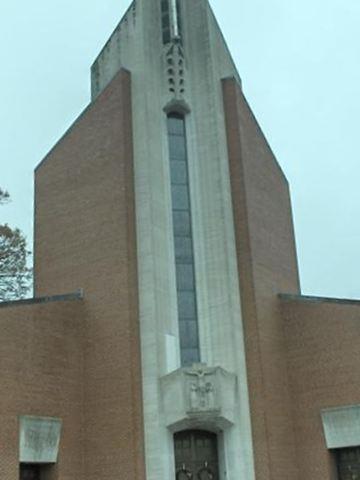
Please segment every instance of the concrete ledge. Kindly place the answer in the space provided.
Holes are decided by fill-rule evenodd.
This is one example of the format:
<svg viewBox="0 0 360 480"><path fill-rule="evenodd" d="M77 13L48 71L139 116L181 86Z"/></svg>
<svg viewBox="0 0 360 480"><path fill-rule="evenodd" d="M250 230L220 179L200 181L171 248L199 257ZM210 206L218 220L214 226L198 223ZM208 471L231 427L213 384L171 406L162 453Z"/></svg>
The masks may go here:
<svg viewBox="0 0 360 480"><path fill-rule="evenodd" d="M279 294L278 297L281 300L287 302L300 302L317 303L319 304L324 303L347 304L360 306L360 300L348 299L342 299L330 297L325 297L309 296L290 294Z"/></svg>
<svg viewBox="0 0 360 480"><path fill-rule="evenodd" d="M330 449L346 448L360 445L360 405L350 405L346 406L341 406L322 410L321 414L324 432L327 448Z"/></svg>
<svg viewBox="0 0 360 480"><path fill-rule="evenodd" d="M26 463L49 464L57 463L60 441L62 425L62 420L58 418L30 416L19 416L20 435L19 450L20 462Z"/></svg>
<svg viewBox="0 0 360 480"><path fill-rule="evenodd" d="M31 305L62 301L81 300L85 297L82 289L79 289L77 292L52 296L33 298L18 300L14 301L0 302L0 308L15 307L27 305Z"/></svg>

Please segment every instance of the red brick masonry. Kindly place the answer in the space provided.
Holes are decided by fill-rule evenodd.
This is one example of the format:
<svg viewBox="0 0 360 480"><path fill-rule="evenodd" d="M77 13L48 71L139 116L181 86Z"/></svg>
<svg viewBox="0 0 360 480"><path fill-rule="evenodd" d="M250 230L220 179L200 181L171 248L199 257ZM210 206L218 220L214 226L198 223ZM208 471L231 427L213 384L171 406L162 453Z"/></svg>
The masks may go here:
<svg viewBox="0 0 360 480"><path fill-rule="evenodd" d="M283 333L283 323L278 306L277 293L283 291L299 293L297 265L288 184L273 155L236 81L231 78L223 81L224 106L227 131L229 161L242 305L252 421L256 475L257 480L282 480L297 479L294 431L287 371L285 339Z"/></svg>
<svg viewBox="0 0 360 480"><path fill-rule="evenodd" d="M2 387L0 391L0 479L18 480L18 437L17 414L60 416L64 421L60 455L56 477L60 480L114 480L144 480L143 432L140 347L138 308L135 215L132 138L131 75L122 70L96 100L86 110L36 170L35 243L35 296L49 296L84 289L84 300L4 308L0 309Z"/></svg>
<svg viewBox="0 0 360 480"><path fill-rule="evenodd" d="M290 386L291 386L297 447L297 459L301 478L309 480L328 479L337 479L334 469L334 457L326 448L320 414L321 409L338 406L360 404L360 365L359 361L360 341L360 302L330 299L282 295L281 300L287 345L287 356Z"/></svg>
<svg viewBox="0 0 360 480"><path fill-rule="evenodd" d="M69 479L83 478L83 367L84 308L82 300L65 296L63 300L53 299L43 303L34 302L30 304L19 302L0 308L0 329L1 333L0 350L1 381L0 400L0 479L19 480L19 434L18 415L52 416L61 418L64 423L60 452L59 472L52 469L51 480L56 478Z"/></svg>
<svg viewBox="0 0 360 480"><path fill-rule="evenodd" d="M327 450L320 416L322 408L344 405L360 404L360 371L359 358L360 336L360 302L351 302L303 297L300 294L290 200L288 185L235 79L225 79L223 83L224 104L227 132L230 173L244 325L255 457L256 480L336 480L336 474L333 455ZM279 292L287 292L289 295L278 296Z"/></svg>

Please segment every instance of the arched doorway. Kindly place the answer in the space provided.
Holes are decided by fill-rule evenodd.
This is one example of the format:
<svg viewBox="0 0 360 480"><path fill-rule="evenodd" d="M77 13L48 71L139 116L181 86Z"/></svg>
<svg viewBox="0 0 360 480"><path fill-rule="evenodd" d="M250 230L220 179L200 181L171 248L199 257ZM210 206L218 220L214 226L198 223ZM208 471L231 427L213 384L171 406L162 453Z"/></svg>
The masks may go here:
<svg viewBox="0 0 360 480"><path fill-rule="evenodd" d="M217 436L210 432L198 430L188 430L174 434L176 476L176 480L219 480L218 453Z"/></svg>

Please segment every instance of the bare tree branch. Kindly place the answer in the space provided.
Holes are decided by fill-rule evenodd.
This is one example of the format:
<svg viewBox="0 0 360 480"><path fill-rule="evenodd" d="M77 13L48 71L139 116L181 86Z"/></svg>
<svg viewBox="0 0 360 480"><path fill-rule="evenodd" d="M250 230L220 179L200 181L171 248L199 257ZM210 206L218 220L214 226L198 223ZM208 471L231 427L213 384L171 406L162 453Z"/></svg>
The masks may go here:
<svg viewBox="0 0 360 480"><path fill-rule="evenodd" d="M24 298L30 289L32 281L32 270L27 265L27 260L30 253L27 248L26 240L22 233L19 229L13 229L6 224L0 225L0 302ZM10 201L10 197L8 193L0 188L0 206Z"/></svg>
<svg viewBox="0 0 360 480"><path fill-rule="evenodd" d="M10 200L10 196L8 192L0 188L0 205L3 204L8 203Z"/></svg>

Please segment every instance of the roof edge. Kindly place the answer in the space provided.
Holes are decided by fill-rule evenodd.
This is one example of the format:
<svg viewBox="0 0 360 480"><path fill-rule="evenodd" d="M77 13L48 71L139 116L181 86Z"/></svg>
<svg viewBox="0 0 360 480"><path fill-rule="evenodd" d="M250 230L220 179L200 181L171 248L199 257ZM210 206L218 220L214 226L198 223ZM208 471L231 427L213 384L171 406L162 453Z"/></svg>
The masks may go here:
<svg viewBox="0 0 360 480"><path fill-rule="evenodd" d="M53 296L48 296L40 297L10 301L0 302L0 308L24 306L25 305L34 305L47 303L54 302L65 301L82 300L84 297L84 293L82 289L80 289L77 291L72 293L55 295Z"/></svg>
<svg viewBox="0 0 360 480"><path fill-rule="evenodd" d="M34 171L35 175L47 162L52 153L56 150L69 134L71 134L76 127L78 123L84 118L86 114L90 112L103 95L105 95L107 90L115 79L122 74L131 74L130 70L126 69L125 67L121 67L114 75L110 81L99 94L99 95L89 101L89 102L70 124L70 125L65 131L58 139L55 143L45 155L39 163L35 166Z"/></svg>
<svg viewBox="0 0 360 480"><path fill-rule="evenodd" d="M346 304L360 306L360 300L342 298L328 297L309 296L305 295L291 294L284 294L282 293L277 295L279 299L285 302L292 302L290 301L296 302L321 303Z"/></svg>

